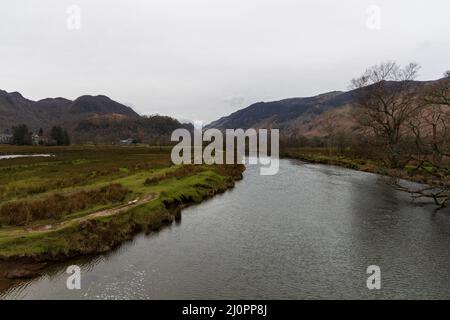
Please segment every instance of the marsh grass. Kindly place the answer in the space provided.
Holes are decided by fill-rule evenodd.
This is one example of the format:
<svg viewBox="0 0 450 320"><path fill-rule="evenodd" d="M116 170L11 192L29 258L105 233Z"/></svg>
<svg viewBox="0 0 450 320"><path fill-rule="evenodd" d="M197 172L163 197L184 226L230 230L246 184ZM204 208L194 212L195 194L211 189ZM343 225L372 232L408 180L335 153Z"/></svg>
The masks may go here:
<svg viewBox="0 0 450 320"><path fill-rule="evenodd" d="M223 165L197 165L173 166L170 157L170 148L141 146L131 147L104 146L38 147L14 147L0 146L0 154L15 154L48 153L56 156L51 158L19 158L0 161L0 220L4 227L0 228L0 260L12 258L31 258L35 260L62 259L70 256L107 251L140 231L148 232L157 229L179 217L181 208L187 205L199 202L234 185L234 182L242 177L243 166ZM95 211L114 207L113 203L141 198L150 192L159 195L152 201L139 205L117 215L92 217L82 225L74 219L86 216ZM27 232L29 227L45 226L56 221L64 221L64 227L42 232Z"/></svg>
<svg viewBox="0 0 450 320"><path fill-rule="evenodd" d="M52 219L60 219L64 216L74 212L80 211L93 206L101 204L115 203L122 202L129 191L128 189L119 184L112 184L100 188L87 191L85 190L69 194L64 194L56 193L42 199L30 200L22 200L7 202L0 207L0 224L8 225L23 226L37 220Z"/></svg>
<svg viewBox="0 0 450 320"><path fill-rule="evenodd" d="M145 185L149 185L154 184L166 179L174 178L179 179L188 175L198 173L206 170L206 167L202 165L184 165L182 166L178 166L173 169L166 170L162 170L159 172L149 177L144 181Z"/></svg>
<svg viewBox="0 0 450 320"><path fill-rule="evenodd" d="M27 154L48 153L56 156L49 158L21 158L0 160L0 202L41 195L50 192L102 183L128 176L144 170L155 170L171 166L170 154L166 148L138 147L96 146L50 147L27 147L5 146L0 145L0 155L17 154Z"/></svg>

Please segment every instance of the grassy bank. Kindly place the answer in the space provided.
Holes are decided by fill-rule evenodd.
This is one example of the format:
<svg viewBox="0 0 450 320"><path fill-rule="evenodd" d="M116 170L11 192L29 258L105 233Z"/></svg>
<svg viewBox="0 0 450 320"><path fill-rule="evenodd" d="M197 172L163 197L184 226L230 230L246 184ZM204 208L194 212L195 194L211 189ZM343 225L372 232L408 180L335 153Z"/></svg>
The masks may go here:
<svg viewBox="0 0 450 320"><path fill-rule="evenodd" d="M136 233L152 231L180 217L180 209L184 206L201 201L233 186L235 181L242 177L243 166L172 166L169 149L145 147L98 147L32 148L0 147L0 154L11 154L48 153L56 156L49 158L19 158L0 161L0 192L1 196L0 213L4 212L8 219L4 219L0 231L0 276L7 277L28 276L33 269L28 267L21 268L17 265L46 263L86 254L93 254L110 250L122 242L132 238ZM10 219L14 212L33 212L25 219ZM70 203L72 207L58 206L54 199L59 199L64 203ZM75 197L80 201L85 201L83 205L70 200ZM117 206L121 206L121 210L114 211ZM114 186L115 194L109 189Z"/></svg>
<svg viewBox="0 0 450 320"><path fill-rule="evenodd" d="M372 159L359 157L355 155L349 150L340 151L336 150L330 150L327 148L285 148L280 151L280 156L285 158L296 159L311 163L316 163L334 165L356 170L374 173L378 174L412 181L432 185L440 185L441 182L433 180L431 176L425 172L423 168L418 168L413 162L401 169L389 169L382 160L373 158Z"/></svg>

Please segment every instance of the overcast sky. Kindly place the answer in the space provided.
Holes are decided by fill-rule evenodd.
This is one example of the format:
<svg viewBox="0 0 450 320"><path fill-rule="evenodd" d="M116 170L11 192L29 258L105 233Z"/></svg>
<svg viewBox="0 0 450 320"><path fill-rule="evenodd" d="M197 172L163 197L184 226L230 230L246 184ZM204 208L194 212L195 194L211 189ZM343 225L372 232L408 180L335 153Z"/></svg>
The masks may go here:
<svg viewBox="0 0 450 320"><path fill-rule="evenodd" d="M384 1L346 0L311 1L295 0L97 0L20 0L16 1L2 1L0 25L0 89L20 92L26 97L32 99L61 96L72 99L84 94L105 94L113 99L131 106L141 114L163 114L185 119L211 121L255 102L302 96L309 96L333 90L347 90L351 78L358 76L368 66L387 60L396 60L402 64L413 61L422 65L419 80L435 79L442 76L444 71L450 69L450 1L446 0L388 0ZM76 23L76 12L66 13L69 5L76 5L81 9L79 30ZM378 20L377 7L381 11Z"/></svg>

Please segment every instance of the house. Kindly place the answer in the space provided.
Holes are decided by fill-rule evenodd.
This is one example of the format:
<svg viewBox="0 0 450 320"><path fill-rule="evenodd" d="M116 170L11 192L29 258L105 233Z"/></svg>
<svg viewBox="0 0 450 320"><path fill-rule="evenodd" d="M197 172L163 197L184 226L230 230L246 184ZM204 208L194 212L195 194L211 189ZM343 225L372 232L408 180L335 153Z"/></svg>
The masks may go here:
<svg viewBox="0 0 450 320"><path fill-rule="evenodd" d="M13 135L11 134L0 134L0 144L12 144L13 140Z"/></svg>
<svg viewBox="0 0 450 320"><path fill-rule="evenodd" d="M31 136L32 145L37 145L41 144L40 141L41 143L41 138L38 134L34 133Z"/></svg>
<svg viewBox="0 0 450 320"><path fill-rule="evenodd" d="M129 138L129 139L120 140L120 144L123 145L130 145L134 143L134 139Z"/></svg>

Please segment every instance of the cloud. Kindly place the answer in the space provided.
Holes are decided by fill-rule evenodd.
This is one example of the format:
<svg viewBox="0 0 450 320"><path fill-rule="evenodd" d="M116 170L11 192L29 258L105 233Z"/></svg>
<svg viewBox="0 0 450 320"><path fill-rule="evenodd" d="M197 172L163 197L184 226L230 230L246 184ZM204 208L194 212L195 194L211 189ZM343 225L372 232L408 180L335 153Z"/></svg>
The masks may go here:
<svg viewBox="0 0 450 320"><path fill-rule="evenodd" d="M3 15L0 21L0 61L1 89L20 92L25 96L37 100L48 97L61 96L72 99L85 94L102 94L134 106L141 115L158 113L188 119L215 120L235 110L257 102L312 95L345 88L349 80L360 74L368 66L390 59L405 63L415 60L422 65L421 79L439 78L448 65L450 29L450 1L429 1L426 5L407 0L383 1L383 27L377 32L368 32L364 25L367 7L373 0L350 0L339 2L332 0L310 1L284 0L179 0L161 1L79 0L75 1L81 10L81 29L67 29L67 9L73 2L69 0L51 0L43 1L23 0L2 2Z"/></svg>

